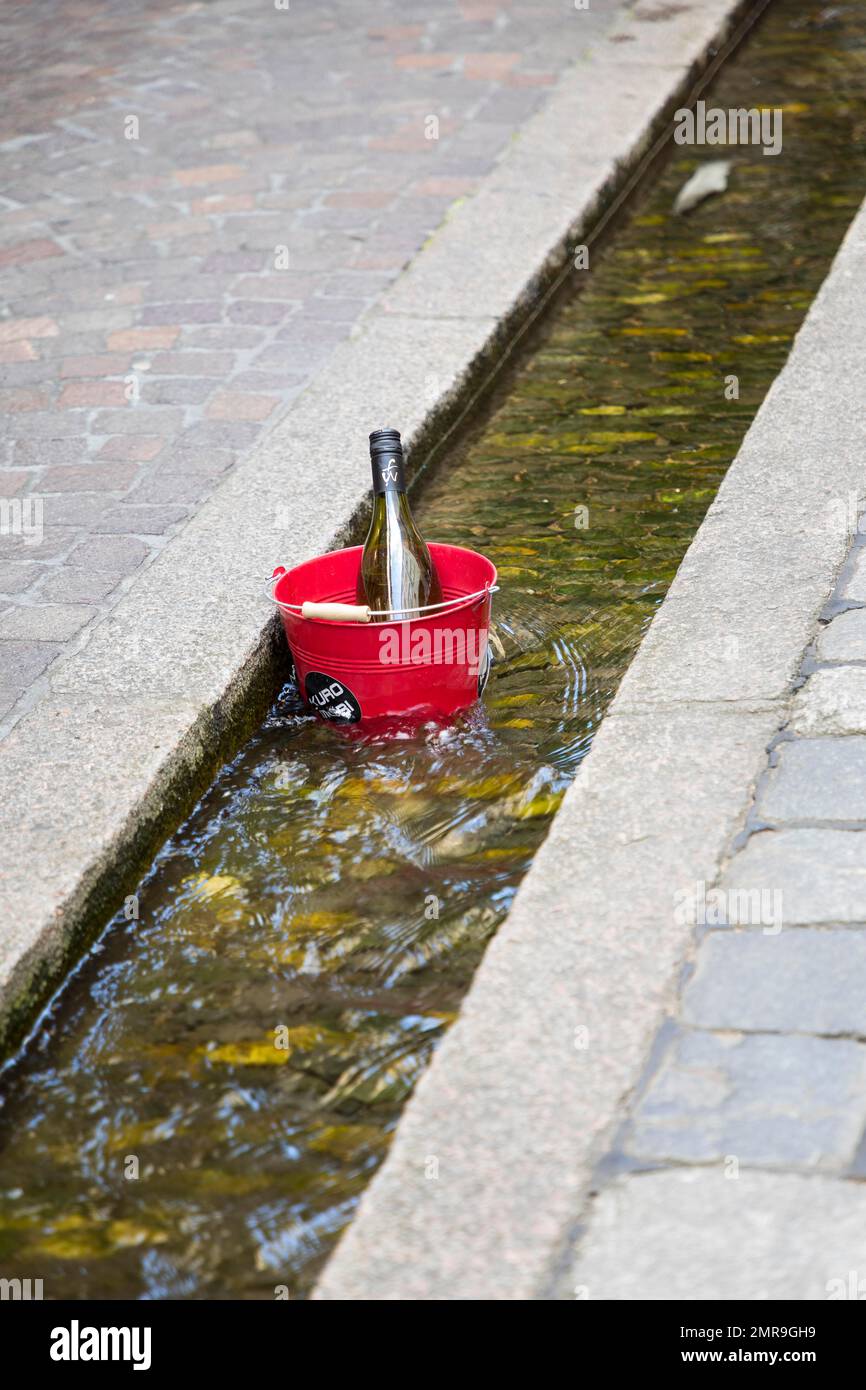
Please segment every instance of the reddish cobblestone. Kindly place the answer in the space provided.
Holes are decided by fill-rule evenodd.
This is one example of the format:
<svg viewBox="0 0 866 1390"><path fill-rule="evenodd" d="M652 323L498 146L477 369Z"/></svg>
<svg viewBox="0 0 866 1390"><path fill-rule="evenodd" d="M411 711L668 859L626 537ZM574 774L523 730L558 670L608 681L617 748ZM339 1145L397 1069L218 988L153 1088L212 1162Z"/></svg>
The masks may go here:
<svg viewBox="0 0 866 1390"><path fill-rule="evenodd" d="M458 5L462 18L468 22L491 22L495 20L503 7L495 0L458 0Z"/></svg>
<svg viewBox="0 0 866 1390"><path fill-rule="evenodd" d="M144 327L120 330L109 334L105 345L111 350L168 348L172 347L180 332L180 328L176 326L170 327Z"/></svg>
<svg viewBox="0 0 866 1390"><path fill-rule="evenodd" d="M148 462L157 457L165 445L165 438L142 435L134 436L120 435L109 438L95 456L102 459L136 462Z"/></svg>
<svg viewBox="0 0 866 1390"><path fill-rule="evenodd" d="M464 63L463 72L464 76L470 80L499 81L520 62L521 54L514 52L494 52L467 56Z"/></svg>
<svg viewBox="0 0 866 1390"><path fill-rule="evenodd" d="M230 321L237 324L248 325L271 326L281 323L286 315L286 309L278 304L264 302L244 301L236 301L229 305L227 316Z"/></svg>
<svg viewBox="0 0 866 1390"><path fill-rule="evenodd" d="M64 254L63 250L57 243L45 238L40 238L8 247L0 250L0 267L22 264Z"/></svg>
<svg viewBox="0 0 866 1390"><path fill-rule="evenodd" d="M47 317L12 319L0 322L0 344L11 343L23 339L36 339L55 336L59 334L59 327L56 321Z"/></svg>
<svg viewBox="0 0 866 1390"><path fill-rule="evenodd" d="M66 385L60 395L57 402L58 407L63 409L119 405L127 405L126 388L123 382L85 381Z"/></svg>
<svg viewBox="0 0 866 1390"><path fill-rule="evenodd" d="M47 469L39 482L39 492L47 494L58 492L83 492L100 491L125 492L135 479L138 470L136 464L91 462L83 466L56 467Z"/></svg>
<svg viewBox="0 0 866 1390"><path fill-rule="evenodd" d="M32 361L37 359L37 354L29 342L21 340L0 345L0 363L15 363L25 361Z"/></svg>
<svg viewBox="0 0 866 1390"><path fill-rule="evenodd" d="M279 404L278 399L237 392L223 391L213 398L207 412L209 418L236 421L258 421L266 418Z"/></svg>
<svg viewBox="0 0 866 1390"><path fill-rule="evenodd" d="M244 167L240 165L222 164L177 170L174 175L177 182L184 185L191 185L212 184L240 177L245 173Z"/></svg>
<svg viewBox="0 0 866 1390"><path fill-rule="evenodd" d="M557 79L557 74L549 72L507 72L503 80L507 86L518 88L544 87L553 85Z"/></svg>
<svg viewBox="0 0 866 1390"><path fill-rule="evenodd" d="M7 468L2 471L2 495L8 498L27 491L32 480L33 475L26 470L19 470Z"/></svg>
<svg viewBox="0 0 866 1390"><path fill-rule="evenodd" d="M73 357L65 359L61 362L61 377L91 377L102 378L124 374L128 369L132 360L129 354L96 354L94 355Z"/></svg>
<svg viewBox="0 0 866 1390"><path fill-rule="evenodd" d="M140 303L142 298L142 286L138 285L123 285L117 287L111 291L106 293L105 298L109 299L118 304L123 304L127 305Z"/></svg>
<svg viewBox="0 0 866 1390"><path fill-rule="evenodd" d="M455 55L451 54L417 53L399 55L394 61L398 68L407 70L436 69L443 69L452 67L456 60Z"/></svg>
<svg viewBox="0 0 866 1390"><path fill-rule="evenodd" d="M359 191L334 192L325 199L326 206L348 208L378 208L388 206L397 195L398 190L384 191Z"/></svg>

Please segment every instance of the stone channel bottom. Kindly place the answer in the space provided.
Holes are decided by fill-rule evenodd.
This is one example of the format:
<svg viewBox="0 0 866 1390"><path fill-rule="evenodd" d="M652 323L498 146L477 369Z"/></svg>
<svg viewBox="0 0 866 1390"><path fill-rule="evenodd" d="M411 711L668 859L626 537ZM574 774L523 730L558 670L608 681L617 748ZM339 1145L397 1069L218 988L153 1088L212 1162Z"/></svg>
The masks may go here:
<svg viewBox="0 0 866 1390"><path fill-rule="evenodd" d="M789 720L771 745L747 823L716 886L697 884L681 894L676 910L690 913L700 934L695 963L682 992L678 1017L662 1029L649 1075L606 1168L616 1174L593 1203L588 1235L559 1290L559 1297L601 1299L860 1299L866 1292L866 809L866 539L858 533L803 665Z"/></svg>

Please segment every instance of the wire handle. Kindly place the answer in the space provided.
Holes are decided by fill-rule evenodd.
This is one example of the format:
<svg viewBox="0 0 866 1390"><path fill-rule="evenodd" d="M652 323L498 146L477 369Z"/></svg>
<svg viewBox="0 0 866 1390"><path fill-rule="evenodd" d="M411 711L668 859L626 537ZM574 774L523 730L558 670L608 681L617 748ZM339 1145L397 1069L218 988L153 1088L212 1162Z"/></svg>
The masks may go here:
<svg viewBox="0 0 866 1390"><path fill-rule="evenodd" d="M275 598L273 592L274 582L288 572L280 565L265 582L267 597L279 608L298 613L305 617L322 618L332 621L354 621L367 622L373 617L394 618L408 614L423 614L459 606L484 597L500 590L498 585L486 586L481 590L437 603L400 609L374 610L365 607L345 604L305 602L300 604L283 602ZM311 610L327 608L345 610L345 614L317 612Z"/></svg>

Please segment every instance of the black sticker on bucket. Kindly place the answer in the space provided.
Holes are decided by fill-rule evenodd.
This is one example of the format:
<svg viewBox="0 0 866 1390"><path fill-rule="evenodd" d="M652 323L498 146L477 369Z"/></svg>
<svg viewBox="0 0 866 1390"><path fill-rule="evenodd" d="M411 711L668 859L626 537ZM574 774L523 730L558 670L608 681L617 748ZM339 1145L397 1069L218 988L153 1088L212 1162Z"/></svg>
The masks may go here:
<svg viewBox="0 0 866 1390"><path fill-rule="evenodd" d="M342 724L355 723L361 719L361 708L353 693L337 678L318 672L310 671L305 678L305 689L307 702L316 714L331 722Z"/></svg>
<svg viewBox="0 0 866 1390"><path fill-rule="evenodd" d="M492 661L490 645L488 641L485 645L484 655L481 660L478 677L477 694L478 698L480 698L487 684L490 672Z"/></svg>

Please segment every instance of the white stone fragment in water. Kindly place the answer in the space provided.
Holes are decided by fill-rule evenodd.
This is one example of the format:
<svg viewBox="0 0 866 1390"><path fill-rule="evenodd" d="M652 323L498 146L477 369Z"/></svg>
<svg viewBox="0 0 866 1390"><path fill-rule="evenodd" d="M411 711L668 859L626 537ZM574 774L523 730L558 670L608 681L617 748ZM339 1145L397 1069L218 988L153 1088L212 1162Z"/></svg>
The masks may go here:
<svg viewBox="0 0 866 1390"><path fill-rule="evenodd" d="M727 187L731 161L727 160L714 160L701 164L680 190L674 203L674 213L681 214L689 211L711 194L724 192Z"/></svg>

